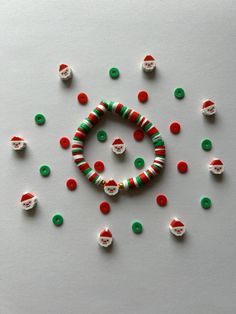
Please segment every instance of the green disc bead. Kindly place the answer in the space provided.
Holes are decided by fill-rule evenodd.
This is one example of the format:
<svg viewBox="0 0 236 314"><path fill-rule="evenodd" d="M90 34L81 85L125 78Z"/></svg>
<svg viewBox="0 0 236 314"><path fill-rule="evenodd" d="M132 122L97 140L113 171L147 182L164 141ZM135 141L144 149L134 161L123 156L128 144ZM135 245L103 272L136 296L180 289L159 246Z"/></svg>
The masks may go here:
<svg viewBox="0 0 236 314"><path fill-rule="evenodd" d="M145 163L144 159L140 157L139 157L135 159L134 164L137 169L140 169L144 167L144 163Z"/></svg>
<svg viewBox="0 0 236 314"><path fill-rule="evenodd" d="M134 221L132 224L132 229L135 234L139 234L142 233L143 229L142 223L138 221Z"/></svg>
<svg viewBox="0 0 236 314"><path fill-rule="evenodd" d="M109 71L109 74L112 79L117 79L119 77L120 73L118 68L113 67L113 69L112 67Z"/></svg>
<svg viewBox="0 0 236 314"><path fill-rule="evenodd" d="M107 133L103 130L101 130L97 132L97 137L98 141L103 142L105 142L107 139Z"/></svg>
<svg viewBox="0 0 236 314"><path fill-rule="evenodd" d="M203 141L202 139L201 145L202 149L206 151L210 151L212 148L212 143L210 139L204 139Z"/></svg>
<svg viewBox="0 0 236 314"><path fill-rule="evenodd" d="M46 119L44 115L40 113L38 114L36 114L34 118L36 123L36 124L41 125L43 125L46 121Z"/></svg>
<svg viewBox="0 0 236 314"><path fill-rule="evenodd" d="M42 165L39 170L40 170L40 174L44 177L50 176L49 175L51 171L49 166L47 165Z"/></svg>
<svg viewBox="0 0 236 314"><path fill-rule="evenodd" d="M202 208L207 209L209 209L211 207L212 203L211 199L208 197L202 197L200 201L201 203Z"/></svg>
<svg viewBox="0 0 236 314"><path fill-rule="evenodd" d="M184 98L185 94L184 90L181 88L176 88L174 91L174 95L177 99L181 99Z"/></svg>
<svg viewBox="0 0 236 314"><path fill-rule="evenodd" d="M52 222L57 226L58 226L62 225L63 221L63 219L62 215L57 213L58 214L54 214L52 218Z"/></svg>

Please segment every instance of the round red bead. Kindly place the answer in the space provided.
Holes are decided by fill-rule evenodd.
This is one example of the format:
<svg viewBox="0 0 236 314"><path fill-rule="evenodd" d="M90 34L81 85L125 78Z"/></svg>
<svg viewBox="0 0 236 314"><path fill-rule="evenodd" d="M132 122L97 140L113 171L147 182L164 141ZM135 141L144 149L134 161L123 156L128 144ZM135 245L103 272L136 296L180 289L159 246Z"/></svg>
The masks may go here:
<svg viewBox="0 0 236 314"><path fill-rule="evenodd" d="M171 132L174 134L178 134L180 132L181 128L180 124L177 122L172 122L169 127Z"/></svg>
<svg viewBox="0 0 236 314"><path fill-rule="evenodd" d="M157 204L162 207L165 206L166 206L167 202L167 197L165 195L161 194L157 196L156 199Z"/></svg>
<svg viewBox="0 0 236 314"><path fill-rule="evenodd" d="M110 204L108 202L104 201L100 203L100 211L104 214L108 214L110 211Z"/></svg>
<svg viewBox="0 0 236 314"><path fill-rule="evenodd" d="M66 185L69 190L75 190L77 186L77 183L75 179L71 178L66 181Z"/></svg>
<svg viewBox="0 0 236 314"><path fill-rule="evenodd" d="M103 172L105 167L103 162L99 160L100 161L96 161L94 164L94 167L97 172Z"/></svg>
<svg viewBox="0 0 236 314"><path fill-rule="evenodd" d="M70 144L70 140L66 137L62 137L60 140L60 144L62 148L66 149L69 148Z"/></svg>
<svg viewBox="0 0 236 314"><path fill-rule="evenodd" d="M146 102L148 99L148 93L145 91L140 91L138 94L138 100L142 103Z"/></svg>
<svg viewBox="0 0 236 314"><path fill-rule="evenodd" d="M86 104L88 101L88 96L84 93L79 93L77 97L78 102L81 104Z"/></svg>
<svg viewBox="0 0 236 314"><path fill-rule="evenodd" d="M134 131L133 136L136 141L142 141L144 137L144 133L143 130L139 129L138 129Z"/></svg>
<svg viewBox="0 0 236 314"><path fill-rule="evenodd" d="M182 161L181 161L177 163L177 167L178 171L182 173L186 173L188 170L188 164L186 162Z"/></svg>

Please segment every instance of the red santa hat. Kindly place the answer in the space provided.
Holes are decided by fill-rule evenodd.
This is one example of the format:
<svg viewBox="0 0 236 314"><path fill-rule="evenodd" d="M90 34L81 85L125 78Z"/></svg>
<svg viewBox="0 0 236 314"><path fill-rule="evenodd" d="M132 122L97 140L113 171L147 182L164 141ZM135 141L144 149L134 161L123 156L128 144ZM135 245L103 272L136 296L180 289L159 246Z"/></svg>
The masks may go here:
<svg viewBox="0 0 236 314"><path fill-rule="evenodd" d="M103 230L100 232L100 237L112 238L112 234L110 230L107 228Z"/></svg>
<svg viewBox="0 0 236 314"><path fill-rule="evenodd" d="M184 227L184 225L181 221L177 219L173 219L170 224L170 227L174 228L179 227Z"/></svg>
<svg viewBox="0 0 236 314"><path fill-rule="evenodd" d="M215 103L213 101L209 100L205 100L202 105L202 109L205 109L209 107L214 105Z"/></svg>
<svg viewBox="0 0 236 314"><path fill-rule="evenodd" d="M24 139L20 137L16 136L15 136L11 138L11 141L24 141Z"/></svg>
<svg viewBox="0 0 236 314"><path fill-rule="evenodd" d="M64 69L68 68L68 65L64 64L60 64L59 68L59 72L63 71Z"/></svg>
<svg viewBox="0 0 236 314"><path fill-rule="evenodd" d="M146 55L144 59L144 61L155 61L155 58L151 55Z"/></svg>
<svg viewBox="0 0 236 314"><path fill-rule="evenodd" d="M35 197L35 195L31 194L33 193L28 192L24 194L23 194L21 198L21 202L23 202L31 199Z"/></svg>
<svg viewBox="0 0 236 314"><path fill-rule="evenodd" d="M115 180L111 179L105 183L106 188L107 187L111 186L114 187L112 186L117 186L117 182L116 184Z"/></svg>
<svg viewBox="0 0 236 314"><path fill-rule="evenodd" d="M116 138L113 142L112 145L123 145L124 143L120 138Z"/></svg>
<svg viewBox="0 0 236 314"><path fill-rule="evenodd" d="M223 166L223 162L219 159L213 159L210 163L210 165L215 166Z"/></svg>

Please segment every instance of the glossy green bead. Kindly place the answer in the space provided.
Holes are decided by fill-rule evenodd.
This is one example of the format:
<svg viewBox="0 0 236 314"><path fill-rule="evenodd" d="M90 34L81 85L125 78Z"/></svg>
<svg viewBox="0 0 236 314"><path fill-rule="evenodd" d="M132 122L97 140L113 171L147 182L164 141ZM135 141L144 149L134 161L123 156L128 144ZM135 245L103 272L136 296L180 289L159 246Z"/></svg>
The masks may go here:
<svg viewBox="0 0 236 314"><path fill-rule="evenodd" d="M51 171L49 166L47 165L42 165L39 170L40 170L40 174L45 177L49 176L49 175Z"/></svg>
<svg viewBox="0 0 236 314"><path fill-rule="evenodd" d="M210 139L204 139L203 141L202 139L201 145L202 149L206 151L210 151L212 148L212 143Z"/></svg>
<svg viewBox="0 0 236 314"><path fill-rule="evenodd" d="M200 201L201 203L202 208L207 209L208 209L212 206L212 202L210 198L208 197L202 197Z"/></svg>
<svg viewBox="0 0 236 314"><path fill-rule="evenodd" d="M181 99L184 98L185 94L184 90L181 88L176 88L174 91L174 95L177 99Z"/></svg>
<svg viewBox="0 0 236 314"><path fill-rule="evenodd" d="M43 125L46 121L46 119L44 115L40 113L38 114L36 114L34 118L36 123L36 124L41 125Z"/></svg>
<svg viewBox="0 0 236 314"><path fill-rule="evenodd" d="M145 162L143 158L139 157L135 159L134 164L137 169L142 169L144 166Z"/></svg>
<svg viewBox="0 0 236 314"><path fill-rule="evenodd" d="M112 67L109 71L109 74L112 79L117 79L119 77L120 73L118 68L113 67L113 69Z"/></svg>
<svg viewBox="0 0 236 314"><path fill-rule="evenodd" d="M107 133L103 130L101 130L97 132L97 137L98 141L103 142L105 142L107 139Z"/></svg>
<svg viewBox="0 0 236 314"><path fill-rule="evenodd" d="M62 225L63 221L63 219L62 215L57 213L58 214L54 214L52 218L52 222L57 226L58 226Z"/></svg>
<svg viewBox="0 0 236 314"><path fill-rule="evenodd" d="M143 229L142 223L138 221L134 221L132 224L132 229L135 234L139 234L142 233Z"/></svg>

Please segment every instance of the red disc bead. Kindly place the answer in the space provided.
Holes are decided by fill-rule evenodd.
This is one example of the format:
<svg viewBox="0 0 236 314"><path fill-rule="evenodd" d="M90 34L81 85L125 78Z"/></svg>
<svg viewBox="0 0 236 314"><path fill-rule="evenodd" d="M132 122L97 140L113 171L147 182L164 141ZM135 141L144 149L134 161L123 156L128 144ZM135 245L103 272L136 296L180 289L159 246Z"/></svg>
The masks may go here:
<svg viewBox="0 0 236 314"><path fill-rule="evenodd" d="M169 127L171 132L174 134L178 134L180 132L181 128L180 124L177 122L172 122Z"/></svg>
<svg viewBox="0 0 236 314"><path fill-rule="evenodd" d="M188 164L186 162L182 161L181 161L177 163L177 168L180 173L186 173L188 170Z"/></svg>
<svg viewBox="0 0 236 314"><path fill-rule="evenodd" d="M67 180L66 183L67 188L72 191L73 190L75 190L77 186L77 183L75 179L71 178Z"/></svg>
<svg viewBox="0 0 236 314"><path fill-rule="evenodd" d="M104 201L100 203L100 211L104 214L108 214L110 211L110 204L108 202Z"/></svg>
<svg viewBox="0 0 236 314"><path fill-rule="evenodd" d="M161 194L157 196L156 199L157 204L162 207L165 206L166 206L167 202L167 197L165 195Z"/></svg>
<svg viewBox="0 0 236 314"><path fill-rule="evenodd" d="M145 103L148 99L148 93L145 91L140 91L138 94L138 99L141 103Z"/></svg>
<svg viewBox="0 0 236 314"><path fill-rule="evenodd" d="M77 97L78 102L81 104L86 104L88 101L88 96L84 93L79 93Z"/></svg>
<svg viewBox="0 0 236 314"><path fill-rule="evenodd" d="M62 137L61 139L60 137L60 143L61 147L65 149L69 148L70 144L70 140L66 137Z"/></svg>
<svg viewBox="0 0 236 314"><path fill-rule="evenodd" d="M94 167L97 172L103 172L105 168L104 163L101 161L99 160L94 163Z"/></svg>
<svg viewBox="0 0 236 314"><path fill-rule="evenodd" d="M144 133L143 130L139 129L138 129L134 131L133 136L136 141L142 141L144 137Z"/></svg>

